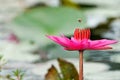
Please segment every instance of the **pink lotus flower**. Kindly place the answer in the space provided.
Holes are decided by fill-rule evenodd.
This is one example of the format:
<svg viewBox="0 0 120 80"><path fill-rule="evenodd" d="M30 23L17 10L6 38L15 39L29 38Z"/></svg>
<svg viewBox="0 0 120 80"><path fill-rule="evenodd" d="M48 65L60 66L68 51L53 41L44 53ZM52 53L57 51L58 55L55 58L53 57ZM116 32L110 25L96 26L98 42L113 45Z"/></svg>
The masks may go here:
<svg viewBox="0 0 120 80"><path fill-rule="evenodd" d="M73 38L72 36L71 39L68 38L63 35L61 36L51 36L47 35L47 37L60 45L64 47L65 50L73 50L71 51L76 50L80 51L79 52L79 80L83 80L83 51L86 50L99 50L112 49L112 47L107 45L112 44L113 44L117 42L116 40L109 40L105 39L97 40L90 40L90 29L80 29L78 28L76 29L75 30Z"/></svg>
<svg viewBox="0 0 120 80"><path fill-rule="evenodd" d="M112 47L107 45L115 43L118 41L114 40L109 40L105 39L99 40L90 40L90 29L80 29L78 28L76 29L75 30L73 38L72 36L71 39L68 38L63 35L61 36L51 36L47 35L47 37L60 45L64 47L65 50L80 50L78 51L85 50L99 50L112 49Z"/></svg>

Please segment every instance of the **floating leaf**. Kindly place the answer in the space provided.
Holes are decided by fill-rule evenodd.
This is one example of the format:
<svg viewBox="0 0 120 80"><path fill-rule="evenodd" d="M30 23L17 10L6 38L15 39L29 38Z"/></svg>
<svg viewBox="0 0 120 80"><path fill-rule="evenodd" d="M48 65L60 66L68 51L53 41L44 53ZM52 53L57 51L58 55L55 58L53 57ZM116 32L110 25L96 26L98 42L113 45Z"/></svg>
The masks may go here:
<svg viewBox="0 0 120 80"><path fill-rule="evenodd" d="M50 69L49 69L47 74L45 76L45 80L61 80L61 78L56 68L52 65Z"/></svg>
<svg viewBox="0 0 120 80"><path fill-rule="evenodd" d="M63 76L63 80L79 80L79 76L77 71L73 64L64 60L63 60L59 58L58 60L61 71L61 72Z"/></svg>
<svg viewBox="0 0 120 80"><path fill-rule="evenodd" d="M58 7L54 8L48 7L37 7L39 8L34 8L26 11L22 14L16 17L13 22L12 25L16 25L14 26L10 26L13 27L14 31L18 36L19 37L22 39L29 40L27 39L32 40L35 42L40 43L41 46L45 44L47 44L45 43L50 41L46 39L45 34L56 34L61 33L66 35L70 34L69 35L73 33L74 32L71 32L74 28L79 26L81 27L85 27L86 25L86 19L84 13L81 11L80 10L67 7ZM78 23L77 20L80 19L83 21L80 23Z"/></svg>

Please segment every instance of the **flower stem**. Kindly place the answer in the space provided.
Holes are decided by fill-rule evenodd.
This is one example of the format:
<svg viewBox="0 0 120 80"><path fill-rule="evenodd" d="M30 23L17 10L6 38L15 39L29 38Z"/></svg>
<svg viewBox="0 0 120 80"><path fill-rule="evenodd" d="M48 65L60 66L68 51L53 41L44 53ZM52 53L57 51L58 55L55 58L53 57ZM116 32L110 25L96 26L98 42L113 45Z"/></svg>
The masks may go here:
<svg viewBox="0 0 120 80"><path fill-rule="evenodd" d="M79 51L79 80L83 80L83 51Z"/></svg>

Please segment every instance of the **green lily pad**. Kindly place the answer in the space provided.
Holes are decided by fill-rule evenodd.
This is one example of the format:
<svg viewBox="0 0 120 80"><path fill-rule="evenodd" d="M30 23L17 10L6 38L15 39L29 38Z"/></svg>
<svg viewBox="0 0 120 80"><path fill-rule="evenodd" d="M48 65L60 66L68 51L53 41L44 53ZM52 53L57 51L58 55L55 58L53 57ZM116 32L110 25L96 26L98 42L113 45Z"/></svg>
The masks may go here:
<svg viewBox="0 0 120 80"><path fill-rule="evenodd" d="M32 40L41 44L41 45L47 43L45 42L49 42L49 40L46 40L46 39L45 35L48 34L48 35L52 34L50 35L63 34L68 35L73 34L74 29L79 26L80 27L86 27L85 22L86 24L86 19L84 13L81 11L80 10L67 7L38 7L40 8L35 8L28 10L27 10L22 14L16 17L13 22L13 25L15 25L13 29L14 29L15 33L22 39L27 39ZM76 20L80 19L83 21L80 23Z"/></svg>

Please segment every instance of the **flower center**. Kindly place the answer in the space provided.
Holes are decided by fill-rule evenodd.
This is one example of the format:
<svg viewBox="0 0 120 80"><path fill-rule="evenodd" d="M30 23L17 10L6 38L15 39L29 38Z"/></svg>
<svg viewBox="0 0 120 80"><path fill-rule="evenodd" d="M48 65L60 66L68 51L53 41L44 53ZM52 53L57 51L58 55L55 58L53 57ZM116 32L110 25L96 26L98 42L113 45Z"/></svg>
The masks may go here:
<svg viewBox="0 0 120 80"><path fill-rule="evenodd" d="M82 29L76 28L74 32L74 38L78 40L89 39L90 37L90 29Z"/></svg>

